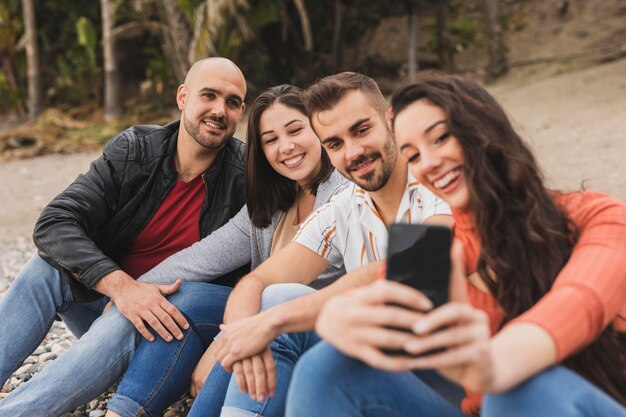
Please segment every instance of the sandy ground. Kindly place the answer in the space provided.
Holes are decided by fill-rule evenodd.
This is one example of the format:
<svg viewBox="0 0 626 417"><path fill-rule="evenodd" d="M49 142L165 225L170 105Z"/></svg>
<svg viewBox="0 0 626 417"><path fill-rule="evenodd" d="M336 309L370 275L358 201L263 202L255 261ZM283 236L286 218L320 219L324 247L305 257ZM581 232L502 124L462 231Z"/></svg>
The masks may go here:
<svg viewBox="0 0 626 417"><path fill-rule="evenodd" d="M490 87L515 122L523 136L531 143L551 185L557 188L575 190L585 181L585 187L605 191L626 201L626 91L626 59L533 82L520 81L520 77L510 78ZM59 193L80 173L88 169L90 161L96 157L96 152L68 155L52 155L23 160L0 163L0 200L3 206L0 212L0 242L28 239L39 213L49 200Z"/></svg>

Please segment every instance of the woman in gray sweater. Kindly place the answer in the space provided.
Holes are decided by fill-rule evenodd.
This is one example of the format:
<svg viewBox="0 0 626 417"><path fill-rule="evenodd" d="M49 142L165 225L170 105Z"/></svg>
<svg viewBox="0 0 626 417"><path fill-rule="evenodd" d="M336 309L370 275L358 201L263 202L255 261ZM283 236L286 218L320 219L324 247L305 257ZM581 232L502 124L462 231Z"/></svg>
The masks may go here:
<svg viewBox="0 0 626 417"><path fill-rule="evenodd" d="M197 283L186 283L170 299L185 315L191 326L181 341L167 342L157 337L155 342L142 341L115 396L109 401L107 416L134 416L144 411L147 415L158 415L188 389L193 371L195 383L192 392L196 393L211 367L211 354L205 351L219 330L225 304L230 288L205 283L249 263L253 269L291 240L300 224L313 210L327 202L347 184L346 180L334 170L310 124L301 97L302 91L294 86L283 85L270 88L257 97L251 107L247 132L246 164L246 206L223 227L190 247L172 256L141 277L140 281L154 283L172 283L176 278ZM224 398L230 375L217 366L200 395L213 401ZM330 266L311 286L317 289L327 285L343 274L343 270ZM215 403L215 413L219 413L222 404ZM202 360L194 373L194 368L202 356Z"/></svg>

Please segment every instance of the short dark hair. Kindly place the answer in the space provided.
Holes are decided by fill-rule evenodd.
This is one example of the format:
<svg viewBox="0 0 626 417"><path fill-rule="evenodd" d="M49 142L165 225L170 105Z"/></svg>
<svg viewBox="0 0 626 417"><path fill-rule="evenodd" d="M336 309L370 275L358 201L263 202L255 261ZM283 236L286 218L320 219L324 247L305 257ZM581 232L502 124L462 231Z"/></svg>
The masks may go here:
<svg viewBox="0 0 626 417"><path fill-rule="evenodd" d="M375 81L371 78L365 75L354 72L343 72L319 79L315 84L308 87L304 92L304 102L310 118L314 113L332 108L348 93L355 90L361 91L369 98L369 102L379 113L384 119L384 114L388 106L388 104Z"/></svg>
<svg viewBox="0 0 626 417"><path fill-rule="evenodd" d="M250 221L256 227L263 228L270 225L272 217L278 210L287 211L296 202L297 192L297 186L296 182L281 175L272 168L263 152L260 134L260 120L263 113L274 104L278 103L295 110L308 117L302 98L302 89L291 85L284 84L277 86L271 87L260 94L251 105L248 122L247 131L245 196ZM320 171L306 187L316 196L319 184L327 180L332 172L333 167L328 156L322 147Z"/></svg>

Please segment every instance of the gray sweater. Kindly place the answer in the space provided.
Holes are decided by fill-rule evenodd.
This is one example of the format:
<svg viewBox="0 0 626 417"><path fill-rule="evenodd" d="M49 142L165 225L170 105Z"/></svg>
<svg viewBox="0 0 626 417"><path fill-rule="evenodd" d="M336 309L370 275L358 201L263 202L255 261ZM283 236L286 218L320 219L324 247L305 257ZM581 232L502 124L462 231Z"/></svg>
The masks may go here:
<svg viewBox="0 0 626 417"><path fill-rule="evenodd" d="M271 223L268 227L261 229L252 225L249 218L246 205L230 221L220 228L193 245L171 256L140 277L139 281L151 283L166 284L173 283L179 278L184 281L196 281L209 282L250 262L252 270L269 257L274 233L283 212L279 211L273 215ZM328 180L319 185L314 206L314 210L327 202L348 184L347 180L336 171L333 171ZM330 265L318 278L309 285L315 288L320 288L326 286L345 273L344 269Z"/></svg>

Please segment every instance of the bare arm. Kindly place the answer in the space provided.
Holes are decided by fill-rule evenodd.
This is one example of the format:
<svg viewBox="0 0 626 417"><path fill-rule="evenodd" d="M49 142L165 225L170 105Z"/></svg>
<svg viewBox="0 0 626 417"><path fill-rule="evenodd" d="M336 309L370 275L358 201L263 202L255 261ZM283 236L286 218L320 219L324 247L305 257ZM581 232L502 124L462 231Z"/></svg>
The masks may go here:
<svg viewBox="0 0 626 417"><path fill-rule="evenodd" d="M261 294L267 286L279 283L297 283L308 284L324 271L328 264L324 258L299 243L292 242L270 257L251 273L242 278L232 292L227 303L224 318L226 324L258 313L260 309Z"/></svg>

